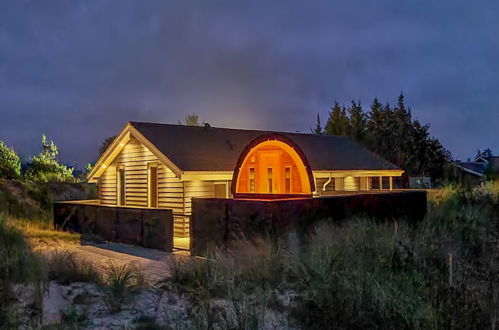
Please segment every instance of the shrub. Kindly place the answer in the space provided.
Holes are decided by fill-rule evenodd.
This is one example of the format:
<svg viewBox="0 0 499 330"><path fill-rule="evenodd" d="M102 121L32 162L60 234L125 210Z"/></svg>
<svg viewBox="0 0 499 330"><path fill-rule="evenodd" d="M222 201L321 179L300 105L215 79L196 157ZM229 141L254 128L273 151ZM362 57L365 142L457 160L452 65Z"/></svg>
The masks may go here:
<svg viewBox="0 0 499 330"><path fill-rule="evenodd" d="M59 163L58 158L58 149L53 141L48 142L44 134L42 137L42 151L38 156L34 156L31 161L27 166L25 175L27 180L37 182L47 183L48 182L67 182L72 183L76 181L73 175L73 169Z"/></svg>
<svg viewBox="0 0 499 330"><path fill-rule="evenodd" d="M18 156L13 149L5 145L4 141L0 141L0 178L9 179L14 179L20 177L21 171L21 162Z"/></svg>

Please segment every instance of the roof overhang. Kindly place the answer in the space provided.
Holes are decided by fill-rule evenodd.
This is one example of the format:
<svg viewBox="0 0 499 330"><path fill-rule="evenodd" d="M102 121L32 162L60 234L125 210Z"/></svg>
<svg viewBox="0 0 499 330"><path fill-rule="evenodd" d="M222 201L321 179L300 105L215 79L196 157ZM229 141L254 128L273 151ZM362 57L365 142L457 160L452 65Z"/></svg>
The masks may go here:
<svg viewBox="0 0 499 330"><path fill-rule="evenodd" d="M400 170L387 169L385 170L312 170L314 177L319 178L328 178L329 176L333 177L356 176L362 177L365 176L374 176L372 177L381 176L401 176L406 171Z"/></svg>
<svg viewBox="0 0 499 330"><path fill-rule="evenodd" d="M481 178L485 178L486 176L485 174L475 171L474 171L463 166L458 164L454 164L455 166L459 168L465 172L470 173L470 174L475 175Z"/></svg>
<svg viewBox="0 0 499 330"><path fill-rule="evenodd" d="M233 175L233 171L183 171L180 178L182 182L184 181L206 180L211 181L228 181L232 180Z"/></svg>
<svg viewBox="0 0 499 330"><path fill-rule="evenodd" d="M166 166L171 169L174 174L179 178L181 177L182 171L167 157L162 153L130 123L128 123L122 131L114 140L98 160L94 166L94 167L87 177L89 183L95 183L100 176L119 154L132 137L136 139L147 148Z"/></svg>

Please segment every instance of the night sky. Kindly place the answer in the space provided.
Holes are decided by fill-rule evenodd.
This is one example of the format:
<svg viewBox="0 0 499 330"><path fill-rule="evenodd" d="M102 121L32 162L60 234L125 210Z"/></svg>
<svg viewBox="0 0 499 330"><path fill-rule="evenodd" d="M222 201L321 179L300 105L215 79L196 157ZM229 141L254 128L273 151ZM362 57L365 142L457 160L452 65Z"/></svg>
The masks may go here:
<svg viewBox="0 0 499 330"><path fill-rule="evenodd" d="M489 147L499 154L499 2L459 0L445 1L383 1L379 0L311 1L215 1L137 1L38 1L11 0L0 2L0 138L26 158L39 151L39 140L44 132L60 146L62 160L82 167L94 158L104 138L119 132L127 121L146 121L176 123L189 113L195 113L213 126L309 132L319 112L324 123L330 107L335 100L344 103L359 99L366 108L376 95L382 103L394 103L402 90L414 116L423 122L431 124L431 132L458 158L465 159L474 155L477 149Z"/></svg>

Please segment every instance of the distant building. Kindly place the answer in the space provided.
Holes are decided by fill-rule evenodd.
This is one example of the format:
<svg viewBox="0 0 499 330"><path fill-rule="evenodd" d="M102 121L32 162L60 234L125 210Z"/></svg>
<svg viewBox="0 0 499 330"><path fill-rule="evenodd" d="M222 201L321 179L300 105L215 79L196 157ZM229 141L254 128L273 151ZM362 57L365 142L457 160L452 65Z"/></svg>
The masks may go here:
<svg viewBox="0 0 499 330"><path fill-rule="evenodd" d="M478 184L481 182L486 180L488 176L499 175L499 156L495 156L489 155L479 154L471 161L465 162L457 161L455 164L457 168L463 172L459 176L467 183L474 184Z"/></svg>

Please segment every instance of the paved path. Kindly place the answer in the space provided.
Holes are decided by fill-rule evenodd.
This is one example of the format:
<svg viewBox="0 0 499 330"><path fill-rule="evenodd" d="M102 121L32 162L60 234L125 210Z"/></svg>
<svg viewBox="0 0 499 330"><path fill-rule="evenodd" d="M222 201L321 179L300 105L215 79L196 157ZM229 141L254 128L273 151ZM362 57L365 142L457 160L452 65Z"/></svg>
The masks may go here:
<svg viewBox="0 0 499 330"><path fill-rule="evenodd" d="M177 251L172 253L153 249L149 249L138 246L116 243L107 243L103 244L71 245L63 247L45 247L41 249L41 253L48 254L52 251L59 251L63 250L73 253L75 257L93 263L98 269L102 269L111 263L130 263L140 268L143 272L146 281L153 284L161 281L170 276L170 267L173 260L180 258L185 258L189 256L189 252L185 251Z"/></svg>

